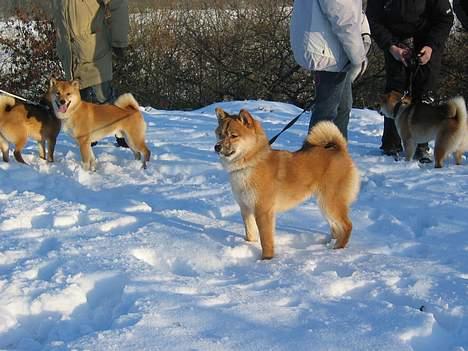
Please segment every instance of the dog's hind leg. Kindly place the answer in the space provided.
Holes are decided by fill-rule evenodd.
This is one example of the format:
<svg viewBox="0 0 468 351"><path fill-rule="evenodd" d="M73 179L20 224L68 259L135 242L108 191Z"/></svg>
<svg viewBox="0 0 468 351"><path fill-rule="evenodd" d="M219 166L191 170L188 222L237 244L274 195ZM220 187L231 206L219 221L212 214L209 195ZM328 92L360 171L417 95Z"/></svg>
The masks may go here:
<svg viewBox="0 0 468 351"><path fill-rule="evenodd" d="M144 141L144 139L140 140L135 143L135 149L138 154L139 154L139 158L137 159L141 159L143 164L143 169L146 169L147 167L146 163L149 162L151 153Z"/></svg>
<svg viewBox="0 0 468 351"><path fill-rule="evenodd" d="M21 154L22 149L23 149L27 142L27 140L26 136L19 138L15 146L14 155L14 156L18 163L19 162L25 164L26 164Z"/></svg>
<svg viewBox="0 0 468 351"><path fill-rule="evenodd" d="M348 213L349 209L344 199L339 196L332 196L332 194L328 194L328 198L322 197L318 200L323 213L329 222L331 235L336 241L334 248L337 249L343 248L348 244L352 229L352 223L349 218Z"/></svg>
<svg viewBox="0 0 468 351"><path fill-rule="evenodd" d="M443 163L447 153L445 149L445 145L438 144L437 141L436 144L434 146L434 167L437 168L441 168L443 167Z"/></svg>
<svg viewBox="0 0 468 351"><path fill-rule="evenodd" d="M344 248L347 244L351 235L352 227L352 223L348 217L347 213L341 213L336 215L336 217L330 223L332 236L337 240L334 246L334 249L339 249ZM340 212L348 211L346 208L343 208Z"/></svg>
<svg viewBox="0 0 468 351"><path fill-rule="evenodd" d="M2 157L4 162L8 162L9 160L9 144L7 140L1 135L0 136L0 148L2 153Z"/></svg>

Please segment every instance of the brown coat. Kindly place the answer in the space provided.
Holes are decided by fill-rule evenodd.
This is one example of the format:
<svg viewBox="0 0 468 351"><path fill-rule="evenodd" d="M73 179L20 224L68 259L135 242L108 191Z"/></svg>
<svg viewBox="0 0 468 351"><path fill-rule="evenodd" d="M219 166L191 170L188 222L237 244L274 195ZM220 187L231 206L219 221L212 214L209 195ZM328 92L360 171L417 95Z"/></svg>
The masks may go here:
<svg viewBox="0 0 468 351"><path fill-rule="evenodd" d="M129 26L128 7L128 0L53 0L52 4L54 20L57 31L57 51L65 72L65 78L69 80L76 79L80 81L81 88L86 88L112 79L112 47L128 47L128 30ZM107 13L111 13L111 17L106 19Z"/></svg>

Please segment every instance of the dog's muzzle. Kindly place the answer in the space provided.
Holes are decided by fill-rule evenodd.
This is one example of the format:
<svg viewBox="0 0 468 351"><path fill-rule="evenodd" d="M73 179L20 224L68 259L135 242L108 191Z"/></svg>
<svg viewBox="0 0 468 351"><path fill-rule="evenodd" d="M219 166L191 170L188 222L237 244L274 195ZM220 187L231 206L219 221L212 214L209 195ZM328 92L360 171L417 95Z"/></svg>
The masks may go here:
<svg viewBox="0 0 468 351"><path fill-rule="evenodd" d="M62 113L66 113L71 103L71 101L67 102L63 100L57 101L56 99L55 101L57 109L58 112Z"/></svg>

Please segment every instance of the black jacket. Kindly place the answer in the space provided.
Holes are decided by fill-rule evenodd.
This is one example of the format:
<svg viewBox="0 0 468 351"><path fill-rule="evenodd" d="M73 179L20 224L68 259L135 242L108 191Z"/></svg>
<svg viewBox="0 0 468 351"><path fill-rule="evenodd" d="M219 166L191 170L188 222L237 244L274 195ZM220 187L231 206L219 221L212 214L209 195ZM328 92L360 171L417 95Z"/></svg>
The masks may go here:
<svg viewBox="0 0 468 351"><path fill-rule="evenodd" d="M379 47L386 51L392 44L396 44L404 40L410 38L415 38L420 46L428 46L434 49L438 49L443 47L448 37L454 19L449 0L368 0L366 15L367 15L371 29L372 36Z"/></svg>

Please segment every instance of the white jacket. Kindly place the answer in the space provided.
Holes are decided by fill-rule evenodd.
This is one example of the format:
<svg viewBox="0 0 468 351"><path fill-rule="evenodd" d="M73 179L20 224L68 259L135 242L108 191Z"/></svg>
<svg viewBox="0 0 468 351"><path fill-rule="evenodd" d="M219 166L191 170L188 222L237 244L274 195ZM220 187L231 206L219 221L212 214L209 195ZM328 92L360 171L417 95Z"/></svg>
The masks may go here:
<svg viewBox="0 0 468 351"><path fill-rule="evenodd" d="M353 66L360 67L365 60L370 43L370 31L366 16L362 11L362 0L295 0L293 10L290 31L290 41L296 62L304 68L316 71L329 71L336 72L347 71Z"/></svg>

